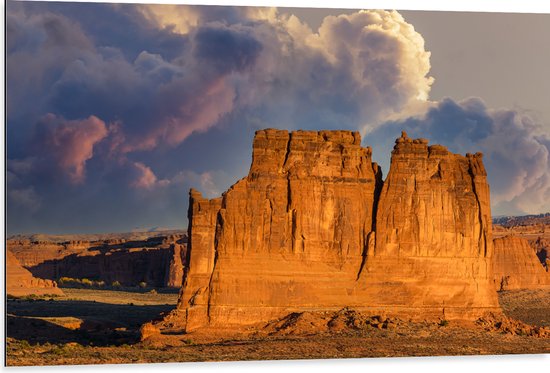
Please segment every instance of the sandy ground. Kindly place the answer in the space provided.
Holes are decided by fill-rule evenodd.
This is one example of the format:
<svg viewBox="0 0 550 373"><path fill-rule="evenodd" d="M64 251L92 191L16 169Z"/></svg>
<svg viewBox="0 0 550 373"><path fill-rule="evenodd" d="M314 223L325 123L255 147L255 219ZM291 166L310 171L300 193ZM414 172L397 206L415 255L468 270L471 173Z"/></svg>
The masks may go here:
<svg viewBox="0 0 550 373"><path fill-rule="evenodd" d="M501 292L499 296L503 309L508 316L536 327L527 327L520 322L516 324L481 323L452 321L446 322L423 321L414 323L396 319L379 322L373 319L350 319L348 311L321 332L303 327L319 321L318 316L302 315L270 324L256 332L234 337L203 338L200 333L163 336L156 340L139 343L139 327L144 323L173 308L177 300L177 294L159 294L68 289L65 297L39 300L9 300L7 304L7 365L42 365L167 362L247 360L345 358L403 356L550 353L550 336L540 332L540 326L550 326L550 290L532 290Z"/></svg>

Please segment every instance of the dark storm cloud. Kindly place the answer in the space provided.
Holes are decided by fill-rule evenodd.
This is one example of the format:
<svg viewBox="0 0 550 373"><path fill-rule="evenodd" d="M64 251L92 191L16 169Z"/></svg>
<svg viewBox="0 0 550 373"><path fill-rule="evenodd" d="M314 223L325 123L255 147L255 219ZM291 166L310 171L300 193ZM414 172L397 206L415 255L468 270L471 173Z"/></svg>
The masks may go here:
<svg viewBox="0 0 550 373"><path fill-rule="evenodd" d="M482 151L490 185L493 208L493 214L518 213L533 213L550 210L550 138L542 132L542 127L538 125L528 116L517 110L500 109L496 110L487 108L481 99L470 98L461 102L445 99L431 107L424 115L399 121L387 122L367 136L366 143L373 144L374 154L388 154L393 139L404 129L411 136L428 138L433 143L439 143L447 146L454 152L462 153ZM387 158L384 162L387 166Z"/></svg>
<svg viewBox="0 0 550 373"><path fill-rule="evenodd" d="M195 36L194 54L200 64L204 63L213 68L220 74L226 74L232 71L243 71L252 66L255 62L263 46L252 36L245 33L244 34L230 28L217 26L219 27L203 27L199 29Z"/></svg>
<svg viewBox="0 0 550 373"><path fill-rule="evenodd" d="M186 47L186 38L174 33L170 28L160 29L149 22L138 6L130 4L89 3L35 2L28 2L21 6L25 12L38 14L43 13L53 13L62 15L77 24L92 40L95 45L117 48L122 52L125 58L131 61L135 59L142 51L146 50L170 60L180 55ZM10 9L18 6L10 3Z"/></svg>
<svg viewBox="0 0 550 373"><path fill-rule="evenodd" d="M27 43L18 44L16 36L12 42L18 45L7 58L13 84L8 88L19 105L9 112L12 123L23 126L33 122L28 115L18 121L17 115L22 112L30 93L38 101L37 114L51 112L73 120L94 115L108 122L119 121L127 141L122 152L153 148L162 143L177 145L195 131L205 131L220 121L223 116L237 109L260 107L259 116L264 122L274 113L284 113L283 123L294 117L295 126L308 127L317 119L331 127L344 126L356 128L376 119L383 111L398 111L415 96L426 96L431 80L425 77L429 69L428 53L424 51L421 37L396 13L363 13L327 18L317 35L295 18L279 17L264 19L245 16L244 11L236 12L218 10L214 14L225 15L222 22L213 20L208 8L188 8L202 21L185 34L176 34L172 25L154 31L155 26L139 7L92 4L57 5L18 7L11 13L10 29L28 29L29 22L34 27L28 34L36 34L39 41L29 48ZM186 46L171 60L160 46L167 36ZM91 21L96 19L124 31L132 43ZM141 51L129 55L125 49L130 44L140 45ZM40 77L48 76L41 84L35 85L38 78L28 78L28 71ZM314 108L321 108L321 114L311 117ZM105 40L105 33L115 35ZM138 24L143 31L134 31ZM279 125L276 116L271 122Z"/></svg>
<svg viewBox="0 0 550 373"><path fill-rule="evenodd" d="M226 76L247 69L262 48L250 35L222 27L199 29L196 33L199 56L193 57L191 45L187 50L163 44L167 34L181 46L186 44L188 37L155 27L129 7L115 7L92 4L72 4L66 9L61 3L51 7L46 4L17 4L9 8L8 33L8 102L8 187L9 231L54 230L60 232L105 229L132 229L134 224L145 227L149 224L182 227L185 221L185 192L195 183L213 192L212 180L219 180L205 175L218 175L217 171L178 170L178 162L175 158L169 174L159 178L145 161L135 161L130 153L136 150L153 149L160 143L176 146L194 131L205 131L225 113L232 109L235 93ZM204 42L215 42L209 35L217 36L219 51L209 53ZM126 32L126 39L117 33L110 39L104 39L115 28ZM141 23L127 24L134 16ZM219 63L219 59L231 61L227 66ZM94 27L93 19L99 20L103 14L102 20ZM106 214L115 205L117 212ZM135 27L140 27L146 31L136 32ZM111 28L98 27L103 22ZM73 211L83 211L80 216ZM179 61L170 61L177 56ZM232 41L229 46L222 43Z"/></svg>

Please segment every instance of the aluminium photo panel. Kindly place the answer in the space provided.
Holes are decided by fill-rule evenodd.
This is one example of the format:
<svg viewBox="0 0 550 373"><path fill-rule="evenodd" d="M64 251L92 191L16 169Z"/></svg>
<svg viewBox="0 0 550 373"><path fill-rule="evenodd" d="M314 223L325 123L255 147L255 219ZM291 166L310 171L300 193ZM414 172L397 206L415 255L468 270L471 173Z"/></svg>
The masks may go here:
<svg viewBox="0 0 550 373"><path fill-rule="evenodd" d="M6 366L17 366L524 354L550 354L550 79L550 14L240 6L24 1L5 2L5 55L6 237L5 246Z"/></svg>

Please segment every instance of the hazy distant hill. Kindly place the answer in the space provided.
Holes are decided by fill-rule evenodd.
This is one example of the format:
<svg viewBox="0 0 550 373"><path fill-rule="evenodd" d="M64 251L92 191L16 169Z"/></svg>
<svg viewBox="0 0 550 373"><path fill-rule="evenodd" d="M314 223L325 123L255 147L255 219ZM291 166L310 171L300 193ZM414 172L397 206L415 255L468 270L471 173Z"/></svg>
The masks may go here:
<svg viewBox="0 0 550 373"><path fill-rule="evenodd" d="M523 226L534 225L538 225L542 224L549 225L550 223L550 213L543 213L536 215L514 216L509 216L497 217L493 218L493 223L501 225L505 227Z"/></svg>
<svg viewBox="0 0 550 373"><path fill-rule="evenodd" d="M98 241L122 239L127 240L146 240L151 237L186 234L186 230L171 230L154 229L147 231L142 231L118 233L79 234L58 235L40 234L32 234L14 235L7 238L11 240L29 240L34 242L41 241L46 241L58 243L72 241Z"/></svg>

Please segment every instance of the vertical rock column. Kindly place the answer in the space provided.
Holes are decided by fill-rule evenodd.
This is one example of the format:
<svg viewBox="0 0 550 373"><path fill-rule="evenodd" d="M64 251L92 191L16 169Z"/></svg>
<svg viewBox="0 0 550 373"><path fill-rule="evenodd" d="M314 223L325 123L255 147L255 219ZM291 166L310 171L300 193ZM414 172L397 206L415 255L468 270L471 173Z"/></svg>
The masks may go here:
<svg viewBox="0 0 550 373"><path fill-rule="evenodd" d="M210 284L216 259L215 237L217 216L221 206L221 198L209 200L202 197L201 193L191 188L190 193L188 214L189 224L188 232L189 238L187 253L187 258L184 276L184 283L180 293L177 309L184 310L183 322L188 331L194 328L208 323L208 315Z"/></svg>
<svg viewBox="0 0 550 373"><path fill-rule="evenodd" d="M186 259L187 253L186 245L175 242L176 243L172 243L168 249L169 255L168 267L166 272L164 284L167 287L181 288L183 282L184 264Z"/></svg>
<svg viewBox="0 0 550 373"><path fill-rule="evenodd" d="M397 139L392 155L390 170L383 187L377 209L375 246L367 259L367 269L362 285L368 303L388 308L408 310L421 308L427 313L449 317L467 317L498 309L498 301L492 279L492 260L491 217L489 201L489 189L480 154L463 156L451 153L445 147L438 145L429 146L426 139L410 139L404 132L401 138Z"/></svg>

